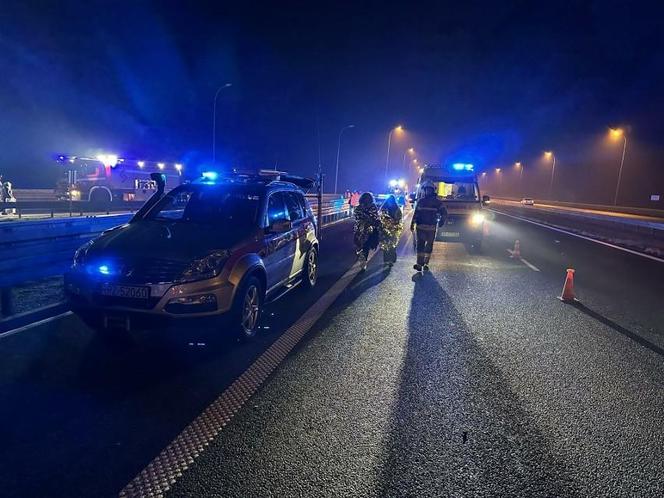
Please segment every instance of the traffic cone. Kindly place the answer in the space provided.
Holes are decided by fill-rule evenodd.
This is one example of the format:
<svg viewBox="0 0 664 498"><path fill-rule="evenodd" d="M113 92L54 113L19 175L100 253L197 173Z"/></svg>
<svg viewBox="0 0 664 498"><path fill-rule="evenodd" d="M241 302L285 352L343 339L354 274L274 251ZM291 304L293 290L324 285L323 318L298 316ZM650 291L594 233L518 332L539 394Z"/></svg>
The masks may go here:
<svg viewBox="0 0 664 498"><path fill-rule="evenodd" d="M518 240L515 241L513 252L512 250L510 258L519 258L521 257L520 252L520 241Z"/></svg>
<svg viewBox="0 0 664 498"><path fill-rule="evenodd" d="M561 301L569 303L579 301L575 298L574 289L574 277L575 269L568 268L561 296L558 297Z"/></svg>

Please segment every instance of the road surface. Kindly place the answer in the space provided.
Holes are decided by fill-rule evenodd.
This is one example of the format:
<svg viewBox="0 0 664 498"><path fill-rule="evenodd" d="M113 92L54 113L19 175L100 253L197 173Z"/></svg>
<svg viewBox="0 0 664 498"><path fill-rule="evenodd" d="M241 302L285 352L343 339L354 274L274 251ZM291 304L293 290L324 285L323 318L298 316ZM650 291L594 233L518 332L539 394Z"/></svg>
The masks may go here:
<svg viewBox="0 0 664 498"><path fill-rule="evenodd" d="M156 471L157 481L169 481L166 496L661 496L664 492L664 312L664 264L503 216L497 215L481 255L460 244L437 243L429 275L414 274L412 243L406 232L399 249L400 259L390 271L382 266L379 254L362 274L353 266L350 223L342 222L328 229L323 244L321 285L311 295L298 290L269 307L266 328L254 344L214 343L193 331L139 336L130 344L105 345L71 314L0 340L0 423L3 445L0 475L4 496L116 496L122 489L128 497L140 487L126 487L135 477ZM158 477L161 466L176 463L183 453L166 451L168 461L152 462L164 448L191 447L186 426L200 426L200 415L272 345L278 344L313 310L324 313L253 395L218 427L213 413L201 425L219 433L175 476ZM567 305L558 300L567 267L575 268L578 305ZM518 238L523 259L511 258L509 251ZM332 294L341 293L326 310L317 304Z"/></svg>

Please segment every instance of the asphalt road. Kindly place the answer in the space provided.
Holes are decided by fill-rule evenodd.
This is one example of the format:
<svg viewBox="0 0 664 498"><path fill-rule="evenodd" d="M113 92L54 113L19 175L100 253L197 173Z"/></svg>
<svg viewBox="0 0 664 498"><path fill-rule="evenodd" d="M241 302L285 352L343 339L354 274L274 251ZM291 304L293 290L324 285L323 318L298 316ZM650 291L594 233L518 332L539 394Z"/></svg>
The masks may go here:
<svg viewBox="0 0 664 498"><path fill-rule="evenodd" d="M489 241L480 255L459 244L437 243L430 274L414 275L411 242L402 240L400 261L389 271L375 258L353 281L286 360L174 484L169 496L661 496L664 492L664 305L664 264L499 215L491 223ZM349 222L328 229L321 285L313 294L295 292L272 306L268 327L253 345L197 345L196 334L137 337L135 342L108 349L73 316L0 340L0 435L3 446L0 474L3 496L110 496L116 494L338 279L352 263ZM580 304L573 307L558 300L567 267L576 268L576 289ZM515 238L520 240L523 260L509 258Z"/></svg>

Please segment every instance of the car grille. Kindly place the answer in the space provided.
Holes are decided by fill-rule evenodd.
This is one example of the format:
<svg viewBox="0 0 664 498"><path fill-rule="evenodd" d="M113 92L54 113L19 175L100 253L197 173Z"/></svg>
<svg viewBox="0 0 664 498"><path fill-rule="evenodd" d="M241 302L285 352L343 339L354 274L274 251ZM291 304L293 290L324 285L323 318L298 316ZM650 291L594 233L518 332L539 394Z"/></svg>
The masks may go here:
<svg viewBox="0 0 664 498"><path fill-rule="evenodd" d="M172 282L179 278L188 265L186 262L177 261L162 259L145 259L130 265L130 270L125 274L127 281L146 283L163 283Z"/></svg>

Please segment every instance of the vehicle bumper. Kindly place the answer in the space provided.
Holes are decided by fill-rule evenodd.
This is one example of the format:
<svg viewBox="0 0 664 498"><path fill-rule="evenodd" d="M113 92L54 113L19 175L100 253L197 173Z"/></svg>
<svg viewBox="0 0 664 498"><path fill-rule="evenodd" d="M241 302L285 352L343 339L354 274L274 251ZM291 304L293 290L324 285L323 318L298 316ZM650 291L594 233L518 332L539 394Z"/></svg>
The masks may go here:
<svg viewBox="0 0 664 498"><path fill-rule="evenodd" d="M65 294L73 311L78 314L104 319L104 315L115 319L119 317L130 317L133 321L148 324L160 325L168 322L194 319L215 318L228 312L232 307L235 291L234 285L217 277L209 280L178 284L168 283L143 285L132 282L106 282L81 271L71 270L65 274L64 282ZM102 295L101 288L104 283L130 286L149 287L149 297L145 299Z"/></svg>
<svg viewBox="0 0 664 498"><path fill-rule="evenodd" d="M443 241L474 242L483 240L484 234L484 226L486 221L476 224L471 223L470 216L456 217L458 216L449 216L446 220L445 224L438 227L436 234L436 241Z"/></svg>

